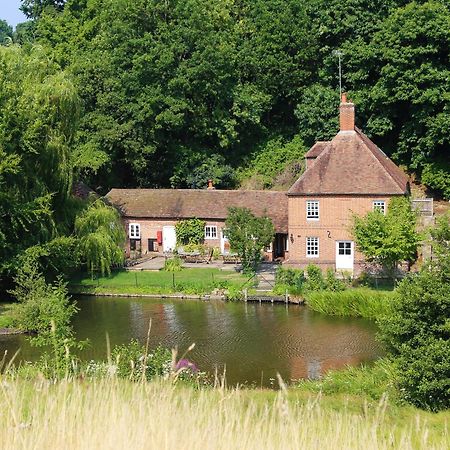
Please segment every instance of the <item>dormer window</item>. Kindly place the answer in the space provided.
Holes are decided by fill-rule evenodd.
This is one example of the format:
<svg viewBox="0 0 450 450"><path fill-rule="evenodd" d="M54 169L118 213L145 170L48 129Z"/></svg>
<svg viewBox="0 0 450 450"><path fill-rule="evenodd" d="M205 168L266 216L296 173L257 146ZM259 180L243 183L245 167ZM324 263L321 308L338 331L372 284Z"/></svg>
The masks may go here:
<svg viewBox="0 0 450 450"><path fill-rule="evenodd" d="M129 238L132 239L140 239L140 224L136 223L130 223L129 226Z"/></svg>
<svg viewBox="0 0 450 450"><path fill-rule="evenodd" d="M374 211L378 211L384 214L385 214L385 201L377 200L375 201L373 201L373 209Z"/></svg>
<svg viewBox="0 0 450 450"><path fill-rule="evenodd" d="M306 201L306 218L309 220L318 220L319 218L319 201L313 200L310 200Z"/></svg>

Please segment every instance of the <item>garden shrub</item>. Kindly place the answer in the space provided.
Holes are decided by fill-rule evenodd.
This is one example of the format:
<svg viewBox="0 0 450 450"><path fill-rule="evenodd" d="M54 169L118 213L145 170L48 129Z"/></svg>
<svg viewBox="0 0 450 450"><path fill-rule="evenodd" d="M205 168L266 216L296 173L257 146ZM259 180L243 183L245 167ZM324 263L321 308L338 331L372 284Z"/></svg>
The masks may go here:
<svg viewBox="0 0 450 450"><path fill-rule="evenodd" d="M399 371L399 386L406 400L417 406L432 410L450 408L450 267L448 263L450 254L441 254L437 261L426 264L418 274L410 275L400 283L389 314L384 315L380 321L380 336L390 352ZM436 241L435 246L441 245Z"/></svg>
<svg viewBox="0 0 450 450"><path fill-rule="evenodd" d="M307 279L305 283L305 289L309 291L317 291L326 289L326 283L322 271L317 265L309 264L306 269Z"/></svg>
<svg viewBox="0 0 450 450"><path fill-rule="evenodd" d="M11 292L18 302L11 307L12 326L21 330L34 333L30 340L31 345L45 348L38 365L45 377L53 379L66 376L75 370L77 358L73 354L73 350L82 348L85 343L76 341L71 324L72 317L77 311L75 304L70 301L66 284L59 278L52 284L46 283L44 276L39 272L37 263L28 261L19 271L15 279L16 287Z"/></svg>
<svg viewBox="0 0 450 450"><path fill-rule="evenodd" d="M170 272L178 272L182 270L183 269L181 260L179 257L175 256L176 257L166 259L165 262L164 266L164 270Z"/></svg>

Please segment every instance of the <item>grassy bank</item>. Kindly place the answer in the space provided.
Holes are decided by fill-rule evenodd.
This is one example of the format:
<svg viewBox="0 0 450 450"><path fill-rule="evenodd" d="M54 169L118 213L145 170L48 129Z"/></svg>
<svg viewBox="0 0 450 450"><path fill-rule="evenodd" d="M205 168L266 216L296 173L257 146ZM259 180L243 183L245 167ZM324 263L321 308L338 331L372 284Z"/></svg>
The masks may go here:
<svg viewBox="0 0 450 450"><path fill-rule="evenodd" d="M388 311L390 302L395 294L393 291L384 291L365 288L354 288L336 292L330 291L310 291L305 294L305 298L308 306L316 311L329 315L346 316L356 316L375 319Z"/></svg>
<svg viewBox="0 0 450 450"><path fill-rule="evenodd" d="M206 389L200 391L187 387L175 387L168 382L134 383L113 378L90 381L62 381L55 384L41 380L29 381L2 378L0 393L0 401L3 406L0 410L0 448L8 449L53 448L77 449L94 448L123 449L127 448L196 449L200 448L223 449L284 449L317 448L350 449L355 448L378 449L396 448L409 449L447 449L449 413L433 415L407 407L400 412L385 401L370 403L349 398L338 398L306 394L300 390L278 391Z"/></svg>
<svg viewBox="0 0 450 450"><path fill-rule="evenodd" d="M222 290L241 287L246 281L247 277L233 271L224 271L214 268L186 268L178 272L154 271L115 271L109 276L98 277L93 280L88 274L79 274L70 280L69 289L71 293L91 293L100 294L104 293L127 294L170 294L174 293L195 294L207 294L217 289Z"/></svg>

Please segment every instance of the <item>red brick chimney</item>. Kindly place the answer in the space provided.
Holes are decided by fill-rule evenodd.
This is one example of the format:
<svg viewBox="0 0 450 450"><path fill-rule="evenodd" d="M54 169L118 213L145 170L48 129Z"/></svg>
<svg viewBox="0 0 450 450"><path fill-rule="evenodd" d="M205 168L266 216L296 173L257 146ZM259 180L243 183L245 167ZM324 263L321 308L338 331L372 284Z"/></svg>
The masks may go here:
<svg viewBox="0 0 450 450"><path fill-rule="evenodd" d="M354 131L355 127L355 109L354 105L351 100L347 102L346 93L343 92L339 109L340 113L340 131Z"/></svg>

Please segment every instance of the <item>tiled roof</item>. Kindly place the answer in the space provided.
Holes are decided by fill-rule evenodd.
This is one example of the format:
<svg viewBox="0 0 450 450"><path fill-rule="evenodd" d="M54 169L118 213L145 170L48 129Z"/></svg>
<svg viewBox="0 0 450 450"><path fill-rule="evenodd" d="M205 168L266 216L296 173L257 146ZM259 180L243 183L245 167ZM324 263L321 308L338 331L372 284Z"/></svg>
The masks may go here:
<svg viewBox="0 0 450 450"><path fill-rule="evenodd" d="M341 131L326 145L322 147L314 163L294 184L288 191L288 195L327 195L338 194L346 195L350 194L361 195L400 195L408 193L409 187L406 175L367 137L356 127L354 131ZM320 148L315 144L308 153L317 153Z"/></svg>
<svg viewBox="0 0 450 450"><path fill-rule="evenodd" d="M260 216L266 215L271 218L277 232L287 232L288 226L288 208L286 192L266 191L221 190L175 189L112 189L105 197L120 210L123 216L139 218L170 219L178 220L196 217L207 220L225 220L228 215L228 208L232 206L249 208L255 215Z"/></svg>
<svg viewBox="0 0 450 450"><path fill-rule="evenodd" d="M331 141L318 141L312 146L310 150L306 153L305 158L317 158L324 149L331 144Z"/></svg>

